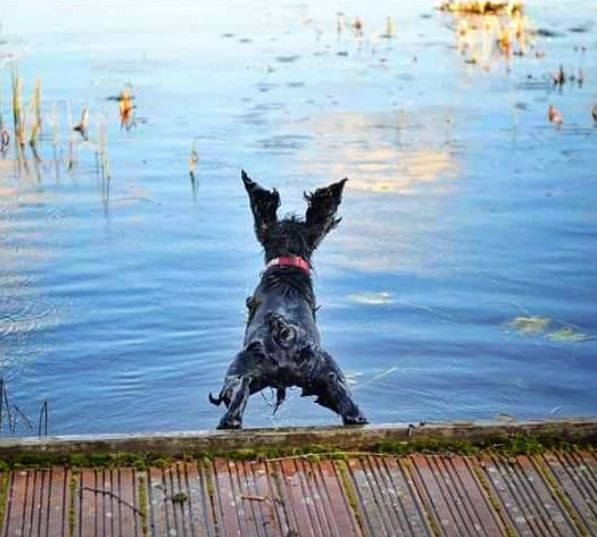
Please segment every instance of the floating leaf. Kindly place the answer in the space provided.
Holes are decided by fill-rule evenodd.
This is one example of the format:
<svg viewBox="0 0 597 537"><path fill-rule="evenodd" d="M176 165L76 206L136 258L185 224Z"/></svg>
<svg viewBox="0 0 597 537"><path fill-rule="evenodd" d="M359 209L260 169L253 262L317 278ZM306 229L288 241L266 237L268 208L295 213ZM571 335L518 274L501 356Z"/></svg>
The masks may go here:
<svg viewBox="0 0 597 537"><path fill-rule="evenodd" d="M550 322L550 318L544 317L534 317L517 317L510 321L509 325L523 335L534 335L543 332Z"/></svg>
<svg viewBox="0 0 597 537"><path fill-rule="evenodd" d="M348 295L348 299L353 302L360 304L371 305L380 305L391 304L393 301L391 297L391 293L385 292L362 292Z"/></svg>
<svg viewBox="0 0 597 537"><path fill-rule="evenodd" d="M570 326L566 326L558 330L547 334L547 338L552 341L570 343L586 341L589 337L589 335L581 332Z"/></svg>

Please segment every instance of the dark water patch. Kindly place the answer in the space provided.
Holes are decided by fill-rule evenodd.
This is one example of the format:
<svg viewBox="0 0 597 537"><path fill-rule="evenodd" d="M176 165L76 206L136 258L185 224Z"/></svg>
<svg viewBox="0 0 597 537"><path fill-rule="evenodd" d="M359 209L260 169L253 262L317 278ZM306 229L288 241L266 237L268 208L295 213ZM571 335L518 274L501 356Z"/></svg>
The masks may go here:
<svg viewBox="0 0 597 537"><path fill-rule="evenodd" d="M584 23L584 24L573 26L568 28L568 31L572 33L586 33L590 32L593 28L594 27L593 23Z"/></svg>
<svg viewBox="0 0 597 537"><path fill-rule="evenodd" d="M546 79L542 80L528 79L524 81L516 83L516 88L520 90L524 90L537 91L537 90L544 91L550 91L553 87L553 82Z"/></svg>
<svg viewBox="0 0 597 537"><path fill-rule="evenodd" d="M562 32L547 28L538 28L535 30L530 32L540 37L555 38L563 37L565 34Z"/></svg>
<svg viewBox="0 0 597 537"><path fill-rule="evenodd" d="M256 83L256 87L261 93L265 93L270 91L278 87L278 84L273 83L261 82L257 84Z"/></svg>
<svg viewBox="0 0 597 537"><path fill-rule="evenodd" d="M297 151L305 147L305 145L314 137L307 135L277 135L269 138L258 140L258 144L261 149L270 152L292 152Z"/></svg>
<svg viewBox="0 0 597 537"><path fill-rule="evenodd" d="M301 55L284 55L282 56L276 56L275 59L277 62L286 64L289 63L293 63L300 59Z"/></svg>

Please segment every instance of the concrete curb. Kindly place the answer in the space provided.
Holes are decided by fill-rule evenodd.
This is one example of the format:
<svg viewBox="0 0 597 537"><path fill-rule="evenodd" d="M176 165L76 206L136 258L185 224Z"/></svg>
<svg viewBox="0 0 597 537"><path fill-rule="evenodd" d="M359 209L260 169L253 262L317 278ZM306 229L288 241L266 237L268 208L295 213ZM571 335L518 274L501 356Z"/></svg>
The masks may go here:
<svg viewBox="0 0 597 537"><path fill-rule="evenodd" d="M270 429L249 429L237 431L196 431L144 433L140 434L113 434L47 437L43 438L32 437L0 439L0 458L28 454L46 454L61 455L112 452L158 453L171 456L197 452L222 452L247 448L256 449L305 447L311 445L324 445L340 450L368 450L383 442L395 442L428 439L434 440L479 442L485 439L517 435L553 436L572 443L594 443L597 439L597 417L541 421L497 422L464 422L428 423L416 425L403 423L344 427L338 426Z"/></svg>

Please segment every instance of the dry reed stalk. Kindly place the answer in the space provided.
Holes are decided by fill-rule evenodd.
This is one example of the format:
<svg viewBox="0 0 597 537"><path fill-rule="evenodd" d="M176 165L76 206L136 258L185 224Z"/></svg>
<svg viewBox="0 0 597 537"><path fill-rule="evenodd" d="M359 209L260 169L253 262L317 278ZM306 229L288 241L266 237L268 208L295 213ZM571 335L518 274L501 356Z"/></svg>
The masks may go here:
<svg viewBox="0 0 597 537"><path fill-rule="evenodd" d="M1 86L0 87L0 153L4 153L7 149L10 143L10 135L8 131L5 127L3 117L3 101L2 97Z"/></svg>
<svg viewBox="0 0 597 537"><path fill-rule="evenodd" d="M34 105L35 120L39 130L40 132L42 128L42 114L41 110L42 96L42 86L41 79L37 77L34 92L34 99L35 107Z"/></svg>
<svg viewBox="0 0 597 537"><path fill-rule="evenodd" d="M89 113L89 109L87 105L85 105L82 110L80 121L73 129L74 131L79 132L85 141L89 140L88 139L88 133Z"/></svg>
<svg viewBox="0 0 597 537"><path fill-rule="evenodd" d="M188 163L189 169L189 173L192 180L195 180L195 172L197 165L199 161L199 157L198 153L196 149L196 141L197 140L193 139Z"/></svg>
<svg viewBox="0 0 597 537"><path fill-rule="evenodd" d="M100 162L100 166L102 175L108 182L111 178L108 155L107 146L108 141L107 128L105 118L98 118L98 143Z"/></svg>
<svg viewBox="0 0 597 537"><path fill-rule="evenodd" d="M443 11L482 15L510 15L522 12L523 8L523 2L511 0L504 1L486 0L446 0L440 5L439 9Z"/></svg>
<svg viewBox="0 0 597 537"><path fill-rule="evenodd" d="M52 128L52 137L53 159L57 180L60 176L60 166L58 156L58 148L60 141L60 121L58 109L56 104L53 104L50 114L50 121Z"/></svg>
<svg viewBox="0 0 597 537"><path fill-rule="evenodd" d="M23 102L22 98L23 90L23 79L19 77L15 66L12 72L12 106L14 126L14 134L17 144L23 148L25 144L25 123L24 125L25 116L23 108Z"/></svg>
<svg viewBox="0 0 597 537"><path fill-rule="evenodd" d="M29 104L29 115L31 119L29 142L32 152L36 161L40 163L41 159L37 150L37 142L41 129L41 83L38 79Z"/></svg>
<svg viewBox="0 0 597 537"><path fill-rule="evenodd" d="M73 126L72 113L72 109L69 101L67 105L67 119L70 135L69 133L68 153L68 157L66 163L67 170L71 171L75 167L77 159L76 152L76 147L75 130Z"/></svg>
<svg viewBox="0 0 597 537"><path fill-rule="evenodd" d="M132 115L134 106L133 101L134 98L132 93L132 89L130 85L127 85L120 94L119 99L119 113L121 121L121 127L129 127L132 122Z"/></svg>

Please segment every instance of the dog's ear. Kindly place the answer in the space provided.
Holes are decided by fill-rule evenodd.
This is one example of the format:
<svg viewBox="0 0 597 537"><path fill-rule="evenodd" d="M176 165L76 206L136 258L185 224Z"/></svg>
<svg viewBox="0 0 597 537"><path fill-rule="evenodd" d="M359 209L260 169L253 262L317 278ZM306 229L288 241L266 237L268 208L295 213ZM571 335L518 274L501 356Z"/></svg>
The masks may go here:
<svg viewBox="0 0 597 537"><path fill-rule="evenodd" d="M313 251L329 231L338 225L341 219L335 217L338 208L341 202L344 186L348 179L345 178L340 181L316 190L312 193L305 193L304 196L308 204L305 222L306 224L309 246Z"/></svg>
<svg viewBox="0 0 597 537"><path fill-rule="evenodd" d="M242 169L241 176L246 190L249 196L251 209L254 216L254 224L256 235L259 241L265 246L266 238L269 230L275 226L277 221L277 210L280 205L280 197L278 192L274 189L270 191L263 188L255 182Z"/></svg>

